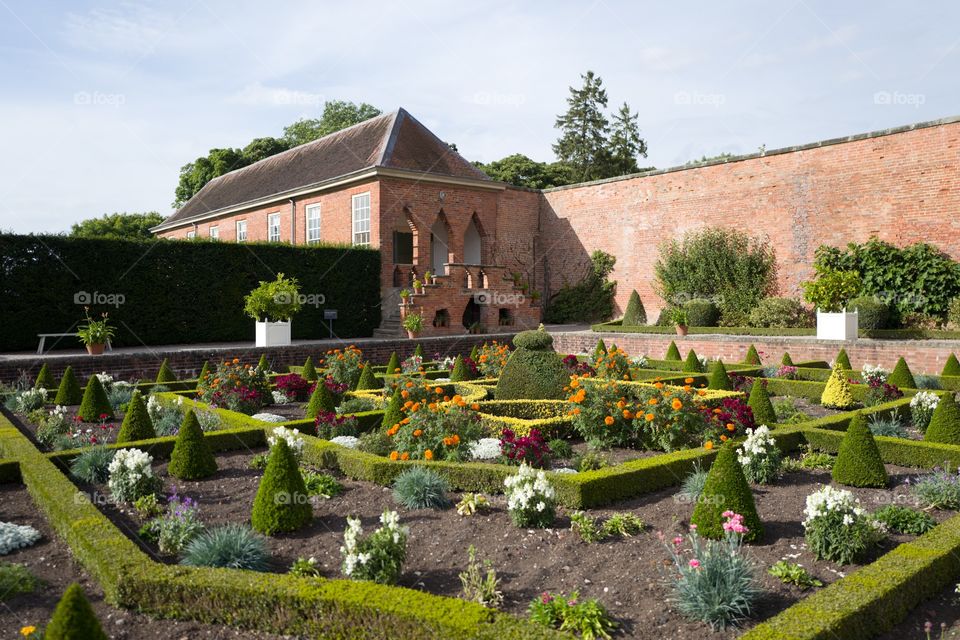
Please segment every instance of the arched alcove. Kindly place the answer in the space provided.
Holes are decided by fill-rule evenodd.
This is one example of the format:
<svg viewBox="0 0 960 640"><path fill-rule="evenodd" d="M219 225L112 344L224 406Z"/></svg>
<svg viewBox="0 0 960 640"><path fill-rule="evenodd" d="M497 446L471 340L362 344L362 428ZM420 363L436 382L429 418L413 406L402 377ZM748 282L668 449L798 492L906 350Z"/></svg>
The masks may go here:
<svg viewBox="0 0 960 640"><path fill-rule="evenodd" d="M431 228L431 270L435 275L442 276L447 275L446 265L449 261L449 242L450 228L444 216L442 211Z"/></svg>
<svg viewBox="0 0 960 640"><path fill-rule="evenodd" d="M464 263L470 265L478 265L482 264L482 235L475 216L473 215L464 233Z"/></svg>

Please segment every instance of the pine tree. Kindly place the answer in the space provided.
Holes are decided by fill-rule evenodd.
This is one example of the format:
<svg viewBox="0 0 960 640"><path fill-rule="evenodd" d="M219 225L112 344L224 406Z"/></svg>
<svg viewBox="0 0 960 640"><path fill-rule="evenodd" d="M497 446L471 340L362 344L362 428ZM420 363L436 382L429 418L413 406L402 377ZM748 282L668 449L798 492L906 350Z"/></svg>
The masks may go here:
<svg viewBox="0 0 960 640"><path fill-rule="evenodd" d="M876 442L861 412L857 412L849 424L840 445L838 455L832 470L832 479L839 484L857 487L887 487L888 477Z"/></svg>
<svg viewBox="0 0 960 640"><path fill-rule="evenodd" d="M312 518L312 506L307 497L307 491L295 457L284 439L279 437L271 448L268 462L256 494L251 516L251 524L253 529L266 535L295 531L308 524Z"/></svg>
<svg viewBox="0 0 960 640"><path fill-rule="evenodd" d="M165 358L162 362L157 374L156 381L157 384L164 384L177 381L177 377L171 368L167 359Z"/></svg>
<svg viewBox="0 0 960 640"><path fill-rule="evenodd" d="M952 390L941 396L932 416L924 437L924 441L956 445L960 445L960 409L957 405Z"/></svg>
<svg viewBox="0 0 960 640"><path fill-rule="evenodd" d="M744 361L745 364L756 365L761 365L762 363L761 359L754 345L750 344L746 355Z"/></svg>
<svg viewBox="0 0 960 640"><path fill-rule="evenodd" d="M57 388L57 384L53 376L50 372L47 363L44 363L41 368L37 376L35 383L34 388L52 389Z"/></svg>
<svg viewBox="0 0 960 640"><path fill-rule="evenodd" d="M302 368L301 375L304 379L310 381L314 381L318 380L318 376L317 372L313 363L312 356L308 356Z"/></svg>
<svg viewBox="0 0 960 640"><path fill-rule="evenodd" d="M681 361L682 359L680 352L677 346L674 341L671 341L665 356L665 360L670 361Z"/></svg>
<svg viewBox="0 0 960 640"><path fill-rule="evenodd" d="M206 478L216 473L218 467L214 456L204 436L200 424L194 412L191 408L187 413L179 429L168 467L169 475L184 480L196 480Z"/></svg>
<svg viewBox="0 0 960 640"><path fill-rule="evenodd" d="M150 439L157 437L153 424L141 395L139 391L134 391L116 439L117 444Z"/></svg>
<svg viewBox="0 0 960 640"><path fill-rule="evenodd" d="M942 376L960 376L960 363L955 355L951 353L948 358L941 373Z"/></svg>
<svg viewBox="0 0 960 640"><path fill-rule="evenodd" d="M391 375L396 374L401 368L399 358L395 350L394 352L393 350L386 366L386 374Z"/></svg>
<svg viewBox="0 0 960 640"><path fill-rule="evenodd" d="M58 405L76 405L82 402L83 392L71 366L67 366L62 377L54 403Z"/></svg>
<svg viewBox="0 0 960 640"><path fill-rule="evenodd" d="M314 419L321 413L330 413L335 412L336 407L334 398L323 379L316 382L315 388L309 400L305 410L305 418Z"/></svg>
<svg viewBox="0 0 960 640"><path fill-rule="evenodd" d="M470 371L463 360L461 356L458 355L454 363L450 378L452 382L460 382L470 380L472 376Z"/></svg>
<svg viewBox="0 0 960 640"><path fill-rule="evenodd" d="M766 388L761 379L757 378L753 382L748 402L753 414L755 424L771 426L777 423L777 418Z"/></svg>
<svg viewBox="0 0 960 640"><path fill-rule="evenodd" d="M847 353L844 348L841 348L837 355L835 360L835 364L839 364L844 370L852 370L852 366Z"/></svg>
<svg viewBox="0 0 960 640"><path fill-rule="evenodd" d="M602 85L602 79L591 71L581 76L584 82L580 89L570 88L570 95L567 99L568 109L565 113L557 117L555 127L561 131L561 136L553 146L553 150L559 161L570 167L575 180L581 182L599 178L607 177L610 165L607 138L609 123L603 111L607 107L608 101L606 91Z"/></svg>
<svg viewBox="0 0 960 640"><path fill-rule="evenodd" d="M632 113L628 104L624 102L612 119L611 133L608 147L610 159L610 168L611 176L631 174L640 171L637 161L638 156L647 157L647 144L640 136L640 130L638 124L638 114ZM637 324L645 324L645 321Z"/></svg>
<svg viewBox="0 0 960 640"><path fill-rule="evenodd" d="M686 373L698 373L702 372L702 365L697 355L693 349L690 349L686 359L683 364L681 370Z"/></svg>
<svg viewBox="0 0 960 640"><path fill-rule="evenodd" d="M714 365L709 380L708 389L715 390L732 390L733 388L732 384L728 376L725 366L719 358Z"/></svg>
<svg viewBox="0 0 960 640"><path fill-rule="evenodd" d="M917 388L915 380L904 358L900 356L893 370L887 379L887 384L893 385L901 389L913 389Z"/></svg>
<svg viewBox="0 0 960 640"><path fill-rule="evenodd" d="M789 353L785 352L781 361L781 366L795 366Z"/></svg>
<svg viewBox="0 0 960 640"><path fill-rule="evenodd" d="M647 319L645 309L637 291L632 290L621 324L623 326L638 326L647 324Z"/></svg>
<svg viewBox="0 0 960 640"><path fill-rule="evenodd" d="M44 630L43 637L47 640L108 640L91 606L85 596L80 586L76 583L72 583L66 590L57 605L50 621Z"/></svg>
<svg viewBox="0 0 960 640"><path fill-rule="evenodd" d="M113 410L106 393L97 375L92 375L88 380L77 414L84 422L94 422L100 420L102 416L106 416L106 419L113 419Z"/></svg>
<svg viewBox="0 0 960 640"><path fill-rule="evenodd" d="M266 372L270 370L269 363L265 353L260 356L258 361L257 368L262 371Z"/></svg>
<svg viewBox="0 0 960 640"><path fill-rule="evenodd" d="M732 442L728 442L722 446L710 468L700 496L690 520L691 524L696 524L698 533L704 537L718 539L723 537L724 512L729 511L742 515L744 524L749 530L744 539L750 541L760 540L763 534L762 524L756 509L752 492L739 462Z"/></svg>
<svg viewBox="0 0 960 640"><path fill-rule="evenodd" d="M384 413L381 425L384 430L388 430L403 419L403 412L402 408L404 400L403 399L401 389L397 388L394 392Z"/></svg>
<svg viewBox="0 0 960 640"><path fill-rule="evenodd" d="M373 367L369 361L366 361L363 365L357 385L356 390L372 390L381 389L383 386L378 380L373 370Z"/></svg>

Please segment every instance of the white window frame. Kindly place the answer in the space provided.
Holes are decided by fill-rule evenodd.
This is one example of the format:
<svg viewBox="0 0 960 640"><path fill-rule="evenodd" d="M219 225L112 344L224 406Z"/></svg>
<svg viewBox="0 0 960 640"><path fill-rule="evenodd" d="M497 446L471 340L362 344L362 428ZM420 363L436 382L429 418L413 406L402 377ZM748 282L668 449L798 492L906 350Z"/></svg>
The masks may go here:
<svg viewBox="0 0 960 640"><path fill-rule="evenodd" d="M247 241L247 220L237 220L236 223L236 242L241 243Z"/></svg>
<svg viewBox="0 0 960 640"><path fill-rule="evenodd" d="M268 230L267 238L269 242L280 242L281 238L281 217L279 213L269 214L267 222Z"/></svg>
<svg viewBox="0 0 960 640"><path fill-rule="evenodd" d="M369 246L371 243L371 215L370 192L366 192L352 196L352 244L355 246Z"/></svg>
<svg viewBox="0 0 960 640"><path fill-rule="evenodd" d="M321 206L320 202L305 206L305 231L307 244L315 244L321 242L321 227L322 221ZM315 219L312 219L312 214L315 214Z"/></svg>
<svg viewBox="0 0 960 640"><path fill-rule="evenodd" d="M196 236L196 231L188 231L186 234L186 239L194 239Z"/></svg>
<svg viewBox="0 0 960 640"><path fill-rule="evenodd" d="M214 225L209 227L209 238L212 240L219 240L219 225Z"/></svg>

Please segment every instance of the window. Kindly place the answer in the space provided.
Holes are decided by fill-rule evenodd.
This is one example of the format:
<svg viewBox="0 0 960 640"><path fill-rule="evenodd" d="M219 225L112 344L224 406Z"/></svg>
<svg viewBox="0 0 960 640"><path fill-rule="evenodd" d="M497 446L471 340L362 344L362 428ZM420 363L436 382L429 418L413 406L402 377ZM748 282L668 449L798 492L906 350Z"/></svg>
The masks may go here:
<svg viewBox="0 0 960 640"><path fill-rule="evenodd" d="M194 239L196 236L196 231L188 231L186 234L186 238L189 239Z"/></svg>
<svg viewBox="0 0 960 640"><path fill-rule="evenodd" d="M352 212L353 244L360 246L367 246L371 244L370 221L370 193L363 194L352 196Z"/></svg>
<svg viewBox="0 0 960 640"><path fill-rule="evenodd" d="M321 236L321 204L314 204L306 207L306 240L308 244L312 244L320 242Z"/></svg>
<svg viewBox="0 0 960 640"><path fill-rule="evenodd" d="M209 229L209 235L210 239L215 240L219 239L219 226L211 226Z"/></svg>
<svg viewBox="0 0 960 640"><path fill-rule="evenodd" d="M280 242L280 213L268 215L268 242Z"/></svg>
<svg viewBox="0 0 960 640"><path fill-rule="evenodd" d="M247 222L244 220L236 222L236 242L246 242L247 238Z"/></svg>

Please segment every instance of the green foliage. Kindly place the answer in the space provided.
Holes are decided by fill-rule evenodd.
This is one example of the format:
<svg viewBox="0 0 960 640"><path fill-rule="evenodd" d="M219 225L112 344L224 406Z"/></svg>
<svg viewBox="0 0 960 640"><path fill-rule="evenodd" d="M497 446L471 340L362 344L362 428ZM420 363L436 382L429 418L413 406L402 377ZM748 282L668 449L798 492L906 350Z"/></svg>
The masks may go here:
<svg viewBox="0 0 960 640"><path fill-rule="evenodd" d="M383 418L381 426L385 430L389 429L400 422L404 418L402 408L404 400L401 394L401 389L397 388L394 392L386 409Z"/></svg>
<svg viewBox="0 0 960 640"><path fill-rule="evenodd" d="M0 603L20 595L31 593L36 590L41 586L40 580L33 575L25 565L0 561Z"/></svg>
<svg viewBox="0 0 960 640"><path fill-rule="evenodd" d="M621 322L622 326L636 326L645 325L647 322L646 312L641 299L636 290L632 290L631 294Z"/></svg>
<svg viewBox="0 0 960 640"><path fill-rule="evenodd" d="M516 347L510 356L498 380L493 396L498 400L523 399L539 400L544 399L564 399L563 389L569 382L570 377L561 356L552 349L553 338L545 330L523 331L516 335L513 342Z"/></svg>
<svg viewBox="0 0 960 640"><path fill-rule="evenodd" d="M331 392L323 380L318 380L305 409L305 417L309 419L314 419L322 413L330 413L336 411L335 401Z"/></svg>
<svg viewBox="0 0 960 640"><path fill-rule="evenodd" d="M754 345L750 344L747 351L744 361L745 364L757 365L761 365L762 363L760 356Z"/></svg>
<svg viewBox="0 0 960 640"><path fill-rule="evenodd" d="M550 299L544 317L544 322L557 323L584 322L609 319L613 313L616 282L608 279L616 261L615 257L600 250L595 250L591 255L591 269L578 284L567 284Z"/></svg>
<svg viewBox="0 0 960 640"><path fill-rule="evenodd" d="M921 476L911 483L912 492L924 509L942 509L955 510L960 509L960 476L956 471L950 472L949 463L945 469L936 469L932 472Z"/></svg>
<svg viewBox="0 0 960 640"><path fill-rule="evenodd" d="M756 425L764 425L771 426L777 423L777 416L770 399L769 394L764 384L757 379L752 386L747 404L751 408Z"/></svg>
<svg viewBox="0 0 960 640"><path fill-rule="evenodd" d="M888 305L873 296L860 296L849 301L848 306L848 311L858 311L858 325L859 329L870 330L892 328L891 325L890 309Z"/></svg>
<svg viewBox="0 0 960 640"><path fill-rule="evenodd" d="M313 361L312 356L308 356L304 363L300 374L305 380L312 381L318 381L318 374Z"/></svg>
<svg viewBox="0 0 960 640"><path fill-rule="evenodd" d="M720 317L720 310L711 300L705 299L692 299L684 304L683 309L687 315L686 325L699 327L705 327L716 326Z"/></svg>
<svg viewBox="0 0 960 640"><path fill-rule="evenodd" d="M781 360L781 364L784 366L795 366L793 361L789 353L785 352Z"/></svg>
<svg viewBox="0 0 960 640"><path fill-rule="evenodd" d="M841 348L836 357L834 362L835 366L839 366L844 370L852 370L852 366L847 353L844 348Z"/></svg>
<svg viewBox="0 0 960 640"><path fill-rule="evenodd" d="M314 577L321 577L321 573L317 565L315 558L312 557L308 559L298 557L291 566L289 573L294 576L307 578Z"/></svg>
<svg viewBox="0 0 960 640"><path fill-rule="evenodd" d="M861 289L861 280L856 271L837 271L832 269L818 270L816 279L802 283L805 299L822 312L841 312L847 305L850 300L857 296Z"/></svg>
<svg viewBox="0 0 960 640"><path fill-rule="evenodd" d="M472 376L470 371L464 362L462 357L458 355L455 360L453 368L451 372L450 380L453 382L461 382L471 380Z"/></svg>
<svg viewBox="0 0 960 640"><path fill-rule="evenodd" d="M135 240L149 240L153 238L150 228L158 225L164 220L164 216L157 212L135 213L122 213L105 214L98 218L87 219L71 225L70 237L83 238L118 239Z"/></svg>
<svg viewBox="0 0 960 640"><path fill-rule="evenodd" d="M696 524L699 535L709 538L719 539L724 536L723 525L724 519L721 514L726 511L732 511L743 516L743 521L749 531L743 538L749 541L760 540L763 536L763 527L756 509L752 493L736 454L734 446L729 442L721 447L709 471L701 494L690 520L691 524Z"/></svg>
<svg viewBox="0 0 960 640"><path fill-rule="evenodd" d="M872 414L867 425L869 429L874 436L880 436L906 438L908 434L898 413L893 413L889 415Z"/></svg>
<svg viewBox="0 0 960 640"><path fill-rule="evenodd" d="M381 115L381 110L371 104L365 103L356 104L350 101L336 100L325 101L321 118L302 119L284 128L283 140L291 148L317 139L375 117Z"/></svg>
<svg viewBox="0 0 960 640"><path fill-rule="evenodd" d="M686 373L702 373L702 365L697 355L693 349L690 349L684 362L681 370Z"/></svg>
<svg viewBox="0 0 960 640"><path fill-rule="evenodd" d="M614 537L631 537L642 531L645 527L644 521L633 513L614 513L601 523L597 518L580 511L571 514L571 530L586 543L594 543Z"/></svg>
<svg viewBox="0 0 960 640"><path fill-rule="evenodd" d="M42 388L51 390L57 388L57 384L52 374L51 374L47 363L43 363L35 381L34 388Z"/></svg>
<svg viewBox="0 0 960 640"><path fill-rule="evenodd" d="M244 311L246 315L258 322L286 322L299 312L302 306L300 299L299 284L296 278L290 277L284 277L284 273L278 273L276 279L272 281L260 281L258 286L253 289L244 297Z"/></svg>
<svg viewBox="0 0 960 640"><path fill-rule="evenodd" d="M549 441L547 445L550 451L551 457L560 460L567 460L573 458L573 448L567 440L560 438L556 438Z"/></svg>
<svg viewBox="0 0 960 640"><path fill-rule="evenodd" d="M44 630L44 640L108 640L93 610L78 583L72 583L66 590L57 605L50 621Z"/></svg>
<svg viewBox="0 0 960 640"><path fill-rule="evenodd" d="M887 384L893 385L901 389L913 389L917 388L915 380L904 358L900 356L894 368L887 379Z"/></svg>
<svg viewBox="0 0 960 640"><path fill-rule="evenodd" d="M862 412L858 412L849 424L840 446L838 455L832 471L832 479L839 484L857 487L873 487L882 488L888 486L889 480L877 444L872 433L868 428Z"/></svg>
<svg viewBox="0 0 960 640"><path fill-rule="evenodd" d="M170 366L167 358L164 358L159 369L155 382L158 384L164 384L176 382L177 378Z"/></svg>
<svg viewBox="0 0 960 640"><path fill-rule="evenodd" d="M772 565L768 570L769 574L777 578L784 584L792 584L803 590L815 587L822 587L823 583L819 580L815 578L805 569L801 565L794 563L790 563L784 560L780 560Z"/></svg>
<svg viewBox="0 0 960 640"><path fill-rule="evenodd" d="M209 477L217 472L217 464L209 445L206 441L194 411L188 410L180 427L168 466L168 473L173 477L185 480L196 480Z"/></svg>
<svg viewBox="0 0 960 640"><path fill-rule="evenodd" d="M393 483L393 494L395 501L409 509L444 509L450 506L451 502L447 494L449 490L449 484L443 477L435 471L421 466L414 466L400 473Z"/></svg>
<svg viewBox="0 0 960 640"><path fill-rule="evenodd" d="M81 403L83 396L83 392L71 366L68 365L65 370L60 382L54 403L58 405L77 405Z"/></svg>
<svg viewBox="0 0 960 640"><path fill-rule="evenodd" d="M306 470L302 469L301 472L308 495L313 496L319 496L325 498L331 498L341 494L344 489L343 485L330 475L318 473L310 470Z"/></svg>
<svg viewBox="0 0 960 640"><path fill-rule="evenodd" d="M192 540L184 549L181 564L198 567L214 567L260 571L265 571L269 568L270 556L266 540L245 525L236 523L231 523L205 531Z"/></svg>
<svg viewBox="0 0 960 640"><path fill-rule="evenodd" d="M680 485L679 495L688 502L695 503L702 493L708 475L708 471L703 469L699 461L694 463L693 468L689 474L685 476Z"/></svg>
<svg viewBox="0 0 960 640"><path fill-rule="evenodd" d="M708 389L715 390L732 390L733 388L722 360L718 359L714 364L709 378Z"/></svg>
<svg viewBox="0 0 960 640"><path fill-rule="evenodd" d="M601 337L597 342L596 346L593 352L593 359L595 360L603 355L607 354L607 348L603 339Z"/></svg>
<svg viewBox="0 0 960 640"><path fill-rule="evenodd" d="M891 504L883 507L874 512L872 516L875 520L885 525L888 530L897 533L911 535L921 535L928 532L936 526L936 522L928 513L900 505Z"/></svg>
<svg viewBox="0 0 960 640"><path fill-rule="evenodd" d="M751 327L800 328L813 326L813 319L809 311L803 306L799 300L793 298L769 297L763 299L750 311L747 322Z"/></svg>
<svg viewBox="0 0 960 640"><path fill-rule="evenodd" d="M822 405L826 407L843 410L847 410L851 408L856 404L851 392L845 373L841 363L836 362L823 390L820 400Z"/></svg>
<svg viewBox="0 0 960 640"><path fill-rule="evenodd" d="M953 392L948 392L942 395L932 416L924 436L924 441L956 445L960 445L960 409L957 405Z"/></svg>
<svg viewBox="0 0 960 640"><path fill-rule="evenodd" d="M269 460L254 501L251 519L253 529L266 535L296 531L310 523L312 517L312 506L308 499L308 494L294 455L283 438L277 438L271 449Z"/></svg>
<svg viewBox="0 0 960 640"><path fill-rule="evenodd" d="M378 380L373 370L373 367L369 361L364 363L357 385L356 390L375 390L383 388L383 383Z"/></svg>
<svg viewBox="0 0 960 640"><path fill-rule="evenodd" d="M678 305L694 297L710 298L718 301L723 315L733 312L748 314L762 298L776 290L776 258L772 243L766 239L753 238L738 230L713 227L687 234L679 241L671 240L660 245L660 254L655 266L659 296L669 304Z"/></svg>
<svg viewBox="0 0 960 640"><path fill-rule="evenodd" d="M941 374L943 376L960 376L960 363L954 353L950 353L946 361Z"/></svg>
<svg viewBox="0 0 960 640"><path fill-rule="evenodd" d="M681 361L682 357L678 348L675 342L671 341L666 353L664 359L670 361Z"/></svg>
<svg viewBox="0 0 960 640"><path fill-rule="evenodd" d="M473 163L493 179L517 186L540 189L562 186L573 183L574 181L569 167L560 162L538 162L522 154L513 154L486 164L479 162Z"/></svg>
<svg viewBox="0 0 960 640"><path fill-rule="evenodd" d="M110 403L107 395L97 375L92 375L88 380L77 414L83 421L90 422L95 422L99 420L101 415L106 415L108 420L113 418L113 409Z"/></svg>
<svg viewBox="0 0 960 640"><path fill-rule="evenodd" d="M265 353L263 353L258 360L257 367L259 369L262 371L270 371L270 366L268 360Z"/></svg>
<svg viewBox="0 0 960 640"><path fill-rule="evenodd" d="M386 366L386 373L390 375L397 373L398 370L402 368L396 351L393 351L390 357Z"/></svg>
<svg viewBox="0 0 960 640"><path fill-rule="evenodd" d="M147 411L146 405L139 391L134 391L130 401L120 429L117 435L116 443L120 444L150 439L157 437L152 421Z"/></svg>
<svg viewBox="0 0 960 640"><path fill-rule="evenodd" d="M579 592L575 591L569 595L546 593L534 598L528 608L530 619L536 623L551 628L578 634L585 640L606 639L612 638L611 633L619 626L611 618L602 604L596 599L579 600Z"/></svg>
<svg viewBox="0 0 960 640"><path fill-rule="evenodd" d="M490 561L486 560L481 564L477 559L475 546L471 545L468 549L468 564L467 569L459 574L462 587L462 595L465 600L472 601L489 608L497 608L502 604L503 595L500 589L500 582Z"/></svg>

